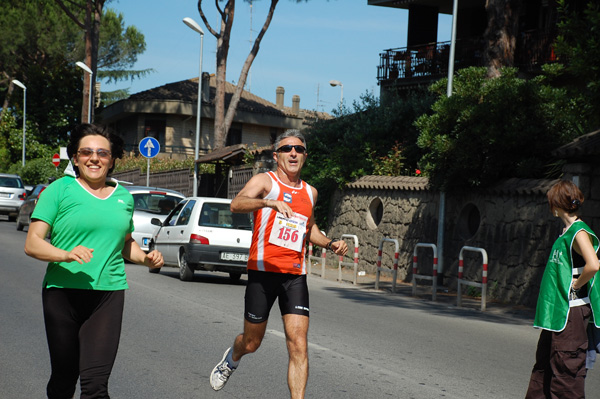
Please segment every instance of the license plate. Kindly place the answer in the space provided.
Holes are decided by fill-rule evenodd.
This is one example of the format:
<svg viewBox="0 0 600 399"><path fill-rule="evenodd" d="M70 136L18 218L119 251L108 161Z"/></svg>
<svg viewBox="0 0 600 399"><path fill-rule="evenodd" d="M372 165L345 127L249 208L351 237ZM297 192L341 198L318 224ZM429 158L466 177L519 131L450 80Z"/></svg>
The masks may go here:
<svg viewBox="0 0 600 399"><path fill-rule="evenodd" d="M8 193L0 193L0 198L10 198L10 194Z"/></svg>
<svg viewBox="0 0 600 399"><path fill-rule="evenodd" d="M221 260L236 261L241 261L246 262L248 259L248 254L236 253L222 252L221 255Z"/></svg>

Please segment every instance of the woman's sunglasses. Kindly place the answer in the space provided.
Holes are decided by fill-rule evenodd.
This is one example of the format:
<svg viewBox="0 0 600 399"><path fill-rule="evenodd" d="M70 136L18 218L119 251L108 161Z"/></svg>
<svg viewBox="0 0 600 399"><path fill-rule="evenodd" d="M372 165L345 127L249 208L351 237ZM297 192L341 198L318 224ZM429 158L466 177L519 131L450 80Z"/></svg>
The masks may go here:
<svg viewBox="0 0 600 399"><path fill-rule="evenodd" d="M103 149L94 150L90 148L80 148L77 152L81 158L82 157L87 158L92 156L95 152L97 154L98 158L105 159L107 159L111 157L111 153L109 150Z"/></svg>
<svg viewBox="0 0 600 399"><path fill-rule="evenodd" d="M303 154L306 152L306 148L304 146L300 145L284 145L280 147L275 151L278 152L288 153L291 152L293 148L299 154Z"/></svg>

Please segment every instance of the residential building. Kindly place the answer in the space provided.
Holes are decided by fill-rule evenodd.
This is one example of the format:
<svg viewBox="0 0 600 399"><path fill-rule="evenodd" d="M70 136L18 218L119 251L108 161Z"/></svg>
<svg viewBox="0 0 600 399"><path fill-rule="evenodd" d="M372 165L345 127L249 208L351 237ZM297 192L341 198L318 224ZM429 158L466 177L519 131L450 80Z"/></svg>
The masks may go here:
<svg viewBox="0 0 600 399"><path fill-rule="evenodd" d="M454 0L368 0L369 5L408 10L407 45L403 47L386 49L381 52L377 75L382 97L389 92L400 92L429 84L447 75L451 42L437 42L440 14L452 14ZM530 0L521 2L512 2L516 20L514 64L525 75L539 72L541 65L556 60L552 45L557 33L557 9L555 0ZM458 5L454 69L486 65L486 53L489 49L490 36L486 34L490 18L486 9L487 0L459 0Z"/></svg>
<svg viewBox="0 0 600 399"><path fill-rule="evenodd" d="M176 159L183 159L194 155L198 90L198 78L168 84L132 95L128 98L107 106L100 115L102 122L109 125L124 138L126 150L133 154L138 153L139 142L145 137L152 136L159 141L161 148L158 157L168 157ZM316 118L330 118L329 114L300 109L300 98L296 95L292 97L292 106L284 106L284 87L278 87L276 91L276 104L243 90L228 136L227 146L239 144L255 145L259 147L271 145L278 134L290 128L302 129ZM201 133L199 142L200 154L210 153L214 147L215 83L216 77L203 72L201 119ZM236 87L227 81L225 103L228 104Z"/></svg>

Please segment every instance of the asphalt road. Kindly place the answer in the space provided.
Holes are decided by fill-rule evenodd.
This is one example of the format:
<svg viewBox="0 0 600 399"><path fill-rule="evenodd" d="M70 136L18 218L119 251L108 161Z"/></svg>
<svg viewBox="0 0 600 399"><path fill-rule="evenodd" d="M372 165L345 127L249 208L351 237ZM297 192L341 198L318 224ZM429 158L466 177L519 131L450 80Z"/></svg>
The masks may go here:
<svg viewBox="0 0 600 399"><path fill-rule="evenodd" d="M311 300L311 324L309 334L310 377L307 398L478 398L495 399L524 397L539 332L532 328L529 318L469 309L458 309L451 304L438 303L363 289L310 276L309 281ZM239 368L222 391L214 392L208 384L208 374L242 327L242 312L245 278L232 284L226 274L197 272L193 282L181 282L175 269L165 269L159 275L149 274L146 268L129 264L127 270L130 289L127 293L123 330L119 352L110 382L111 396L116 399L193 398L288 398L286 381L287 357L282 326L277 307L273 309L267 335L259 351L243 359ZM16 232L14 223L0 220L0 358L0 399L45 398L45 386L50 371L41 308L41 286L45 265L24 255L23 248L26 232ZM600 370L592 370L588 378L587 392L600 392Z"/></svg>

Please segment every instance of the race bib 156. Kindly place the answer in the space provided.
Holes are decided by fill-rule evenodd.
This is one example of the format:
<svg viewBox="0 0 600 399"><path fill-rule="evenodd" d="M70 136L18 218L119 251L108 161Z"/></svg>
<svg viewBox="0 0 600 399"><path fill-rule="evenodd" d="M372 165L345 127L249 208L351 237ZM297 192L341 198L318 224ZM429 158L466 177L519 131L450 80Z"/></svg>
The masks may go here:
<svg viewBox="0 0 600 399"><path fill-rule="evenodd" d="M288 218L277 211L269 239L269 242L275 245L294 250L301 253L303 249L304 233L305 235L308 219L306 216L296 213L292 217Z"/></svg>

